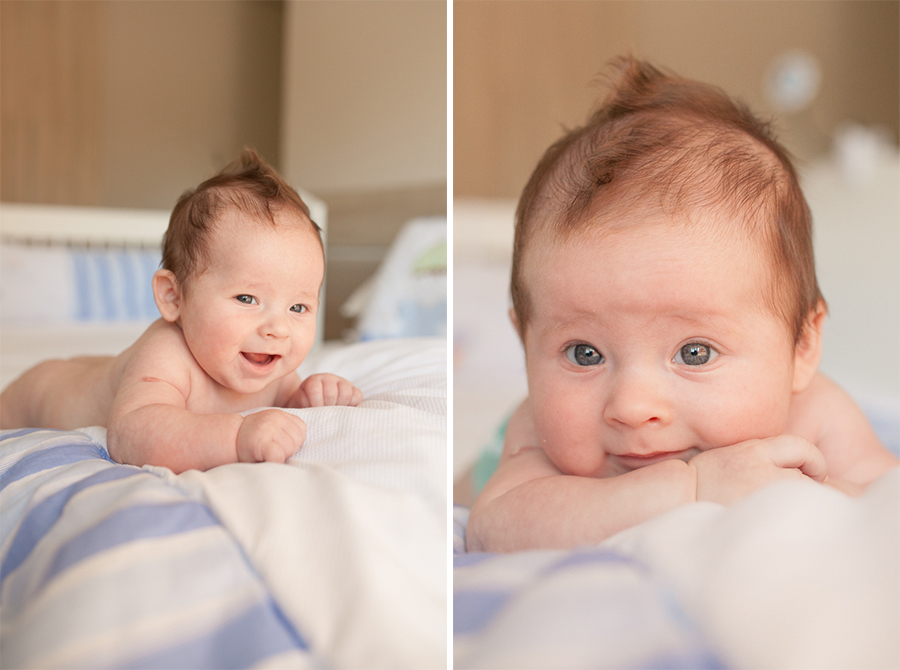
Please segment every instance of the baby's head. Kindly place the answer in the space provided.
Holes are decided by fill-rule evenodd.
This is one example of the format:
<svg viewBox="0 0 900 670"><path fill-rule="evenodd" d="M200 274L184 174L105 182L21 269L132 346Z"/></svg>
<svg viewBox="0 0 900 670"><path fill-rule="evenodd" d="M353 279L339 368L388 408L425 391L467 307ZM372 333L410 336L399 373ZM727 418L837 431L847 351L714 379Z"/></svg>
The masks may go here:
<svg viewBox="0 0 900 670"><path fill-rule="evenodd" d="M321 229L311 220L308 208L297 192L253 150L245 149L237 160L229 164L216 175L181 195L171 215L168 229L164 237L162 267L171 271L181 286L186 286L189 280L203 272L210 260L210 239L226 212L238 213L251 230L254 225L272 226L289 224L308 228L318 239L321 248Z"/></svg>
<svg viewBox="0 0 900 670"><path fill-rule="evenodd" d="M246 149L238 160L181 197L172 214L163 244L163 266L153 277L153 291L162 317L180 328L189 351L210 378L222 386L242 394L258 393L297 369L314 343L320 292L324 275L324 256L320 230L310 218L308 209L295 190L255 153Z"/></svg>
<svg viewBox="0 0 900 670"><path fill-rule="evenodd" d="M525 347L530 400L537 434L548 457L566 474L601 477L669 458L688 459L699 451L781 434L787 424L792 396L807 387L818 365L824 305L815 279L810 214L787 155L764 124L716 88L665 74L644 63L624 59L611 94L586 125L567 134L546 152L524 191L518 207L512 282L513 317Z"/></svg>
<svg viewBox="0 0 900 670"><path fill-rule="evenodd" d="M770 308L782 318L798 342L805 322L822 302L814 267L810 214L789 157L767 125L716 87L666 74L644 62L623 58L615 62L620 73L605 101L584 126L571 131L547 150L531 177L518 204L511 290L514 310L521 335L527 329L530 313L527 259L531 250L600 227L617 228L629 213L638 211L690 220L695 213L719 213L727 228L707 232L740 237L748 243L748 252L759 253L771 272L763 296Z"/></svg>

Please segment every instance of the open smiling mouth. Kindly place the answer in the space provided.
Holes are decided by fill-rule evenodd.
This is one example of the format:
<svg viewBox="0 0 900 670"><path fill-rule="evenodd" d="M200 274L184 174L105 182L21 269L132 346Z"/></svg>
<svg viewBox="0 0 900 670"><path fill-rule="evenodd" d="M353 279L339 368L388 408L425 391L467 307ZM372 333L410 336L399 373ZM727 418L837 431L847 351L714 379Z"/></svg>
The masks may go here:
<svg viewBox="0 0 900 670"><path fill-rule="evenodd" d="M265 367L277 360L281 356L262 353L257 353L241 352L242 356L253 365L257 367Z"/></svg>

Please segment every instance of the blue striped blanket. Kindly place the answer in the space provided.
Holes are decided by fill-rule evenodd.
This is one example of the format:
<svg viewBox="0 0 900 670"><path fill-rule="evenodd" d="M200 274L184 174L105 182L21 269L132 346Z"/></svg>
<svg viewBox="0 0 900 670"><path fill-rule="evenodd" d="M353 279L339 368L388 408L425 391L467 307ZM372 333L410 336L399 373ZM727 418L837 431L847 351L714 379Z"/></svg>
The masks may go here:
<svg viewBox="0 0 900 670"><path fill-rule="evenodd" d="M301 666L316 664L300 631L288 621L237 542L208 506L194 500L153 472L110 462L102 444L88 432L28 430L2 432L0 469L2 558L0 565L0 600L2 607L0 662L4 667L93 667L150 668L249 667L268 659Z"/></svg>
<svg viewBox="0 0 900 670"><path fill-rule="evenodd" d="M366 396L361 406L294 410L309 426L305 446L286 464L234 464L176 475L166 468L122 466L109 460L105 447L105 429L97 427L68 431L26 429L0 432L0 668L232 668L259 667L408 668L444 667L446 660L446 344L440 337L351 345L321 358L321 367L354 380Z"/></svg>

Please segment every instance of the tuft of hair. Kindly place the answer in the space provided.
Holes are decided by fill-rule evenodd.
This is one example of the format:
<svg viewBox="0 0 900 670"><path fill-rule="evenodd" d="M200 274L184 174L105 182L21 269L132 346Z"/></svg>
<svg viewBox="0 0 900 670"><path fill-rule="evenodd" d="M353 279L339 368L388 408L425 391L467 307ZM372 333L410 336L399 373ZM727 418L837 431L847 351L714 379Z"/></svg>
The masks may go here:
<svg viewBox="0 0 900 670"><path fill-rule="evenodd" d="M708 209L723 213L722 221L734 221L750 239L757 239L770 259L773 271L765 303L791 327L796 343L801 337L806 319L822 298L815 276L810 213L788 153L778 142L770 126L719 88L664 72L646 62L622 56L609 63L614 73L607 97L584 125L568 132L545 152L522 193L517 209L511 292L520 329L525 329L529 315L527 288L521 274L525 249L539 234L563 236L591 227L607 225L635 208L672 215Z"/></svg>
<svg viewBox="0 0 900 670"><path fill-rule="evenodd" d="M315 232L321 245L321 228L310 218L309 209L297 192L269 165L253 149L244 149L238 158L227 165L217 174L194 188L183 193L172 212L162 245L162 267L173 272L179 284L185 284L189 278L203 272L208 263L208 240L223 212L234 207L244 214L251 222L275 225L275 214L285 210L300 216Z"/></svg>

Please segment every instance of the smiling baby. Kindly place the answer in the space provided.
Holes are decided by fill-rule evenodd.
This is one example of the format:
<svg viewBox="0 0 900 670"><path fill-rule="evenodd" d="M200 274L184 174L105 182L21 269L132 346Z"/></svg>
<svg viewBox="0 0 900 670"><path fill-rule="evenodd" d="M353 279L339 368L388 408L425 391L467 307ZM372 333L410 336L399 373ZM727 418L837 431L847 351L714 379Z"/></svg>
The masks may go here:
<svg viewBox="0 0 900 670"><path fill-rule="evenodd" d="M314 343L320 291L324 275L324 255L320 232L298 194L255 153L246 149L239 160L179 199L164 239L162 268L153 276L153 293L162 318L153 323L131 347L116 357L84 357L43 362L9 385L0 398L1 428L38 427L69 429L94 425L107 426L109 456L121 463L162 465L178 472L237 462L283 462L303 445L307 428L301 418L274 408L243 416L239 413L259 407L301 407L360 404L363 394L348 381L334 375L318 374L302 380L295 372Z"/></svg>

